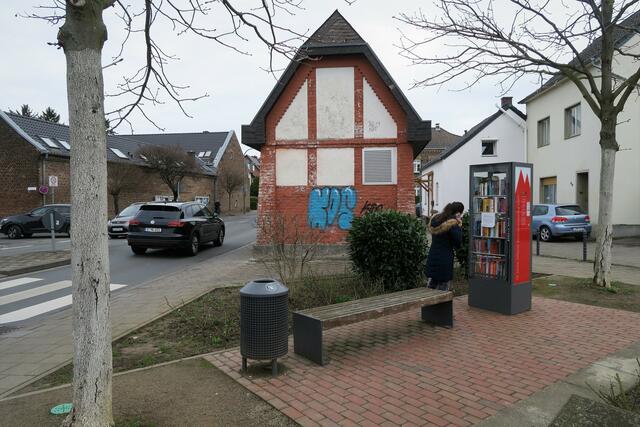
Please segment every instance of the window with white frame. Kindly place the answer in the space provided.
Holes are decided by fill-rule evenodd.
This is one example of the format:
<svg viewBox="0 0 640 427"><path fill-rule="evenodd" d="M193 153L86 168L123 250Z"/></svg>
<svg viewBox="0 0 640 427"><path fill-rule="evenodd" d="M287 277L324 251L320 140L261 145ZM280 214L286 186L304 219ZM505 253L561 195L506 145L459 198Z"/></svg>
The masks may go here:
<svg viewBox="0 0 640 427"><path fill-rule="evenodd" d="M497 141L495 140L482 140L481 143L482 152L482 156L496 156L497 154Z"/></svg>
<svg viewBox="0 0 640 427"><path fill-rule="evenodd" d="M397 183L397 153L395 147L376 147L374 148L363 148L362 165L363 185L388 185Z"/></svg>
<svg viewBox="0 0 640 427"><path fill-rule="evenodd" d="M414 169L414 173L420 173L421 164L420 160L414 160L413 165Z"/></svg>
<svg viewBox="0 0 640 427"><path fill-rule="evenodd" d="M539 147L548 146L550 143L550 116L538 121L537 126L537 146Z"/></svg>
<svg viewBox="0 0 640 427"><path fill-rule="evenodd" d="M580 135L581 131L581 104L577 104L565 109L565 139Z"/></svg>

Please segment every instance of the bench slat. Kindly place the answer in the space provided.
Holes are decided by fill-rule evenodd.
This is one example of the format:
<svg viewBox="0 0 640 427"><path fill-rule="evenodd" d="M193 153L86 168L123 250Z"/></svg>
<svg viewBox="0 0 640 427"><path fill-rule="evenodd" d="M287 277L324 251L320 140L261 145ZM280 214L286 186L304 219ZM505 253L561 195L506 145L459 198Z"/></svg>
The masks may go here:
<svg viewBox="0 0 640 427"><path fill-rule="evenodd" d="M323 329L328 329L399 312L412 308L438 304L453 300L453 292L422 288L397 292L321 307L313 308L295 312L323 322Z"/></svg>

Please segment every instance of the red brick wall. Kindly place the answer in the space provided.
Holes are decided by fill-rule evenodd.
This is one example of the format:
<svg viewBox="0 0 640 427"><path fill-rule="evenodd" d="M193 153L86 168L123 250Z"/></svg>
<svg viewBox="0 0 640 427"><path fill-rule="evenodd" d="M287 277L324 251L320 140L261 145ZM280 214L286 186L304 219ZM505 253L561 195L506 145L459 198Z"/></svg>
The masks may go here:
<svg viewBox="0 0 640 427"><path fill-rule="evenodd" d="M261 176L258 209L258 244L270 244L270 234L264 224L269 218L278 217L288 222L295 222L301 233L314 234L319 233L321 243L332 244L344 242L348 232L334 225L322 230L310 229L306 223L310 193L316 186L316 148L354 148L355 188L358 202L353 210L354 216L359 216L362 209L367 202L408 213L415 213L413 174L413 151L406 138L406 115L384 83L366 59L359 55L345 55L347 56L308 61L301 65L266 118L266 131L267 139L261 150ZM318 141L316 137L316 94L315 69L322 67L347 67L355 67L355 137L351 139L325 140ZM391 115L397 126L398 134L396 139L363 139L363 76L367 80ZM362 185L362 148L377 146L397 147L397 185ZM309 123L308 139L301 141L276 141L274 129L306 79L307 79ZM308 158L308 185L292 187L276 186L275 163L275 148L307 148Z"/></svg>
<svg viewBox="0 0 640 427"><path fill-rule="evenodd" d="M39 162L40 158L38 151L21 137L10 127L4 121L0 121L0 217L27 211L42 204L44 198L36 191L27 192L27 188L41 185Z"/></svg>

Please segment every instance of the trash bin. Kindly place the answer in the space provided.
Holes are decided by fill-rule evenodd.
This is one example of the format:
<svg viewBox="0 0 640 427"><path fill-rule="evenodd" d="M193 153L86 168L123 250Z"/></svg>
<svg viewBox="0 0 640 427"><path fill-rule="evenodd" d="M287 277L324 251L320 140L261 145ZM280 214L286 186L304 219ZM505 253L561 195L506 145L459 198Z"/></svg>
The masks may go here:
<svg viewBox="0 0 640 427"><path fill-rule="evenodd" d="M247 370L247 359L260 360L271 360L272 374L277 376L277 358L286 355L288 351L288 288L276 280L270 279L257 279L246 284L240 291L240 339L243 371Z"/></svg>

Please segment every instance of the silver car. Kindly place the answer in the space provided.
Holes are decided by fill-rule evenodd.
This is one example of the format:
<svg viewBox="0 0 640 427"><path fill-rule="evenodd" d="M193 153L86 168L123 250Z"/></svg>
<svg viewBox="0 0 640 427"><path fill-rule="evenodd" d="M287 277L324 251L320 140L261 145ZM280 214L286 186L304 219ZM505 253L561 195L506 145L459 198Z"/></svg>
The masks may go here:
<svg viewBox="0 0 640 427"><path fill-rule="evenodd" d="M141 202L137 202L130 205L108 222L108 234L110 238L126 237L128 233L129 229L129 221L137 214L141 206L145 203Z"/></svg>

